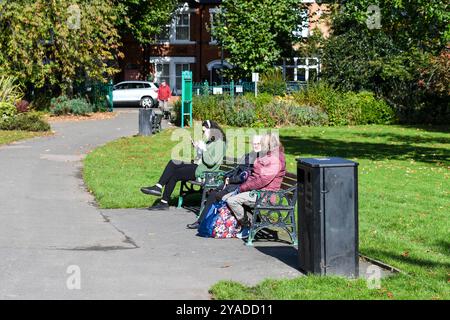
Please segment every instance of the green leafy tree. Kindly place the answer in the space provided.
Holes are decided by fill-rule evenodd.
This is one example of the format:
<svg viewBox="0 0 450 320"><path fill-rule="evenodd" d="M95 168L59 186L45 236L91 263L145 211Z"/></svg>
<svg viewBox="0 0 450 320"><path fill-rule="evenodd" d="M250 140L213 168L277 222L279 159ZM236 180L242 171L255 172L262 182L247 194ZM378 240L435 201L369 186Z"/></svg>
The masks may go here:
<svg viewBox="0 0 450 320"><path fill-rule="evenodd" d="M335 7L331 16L332 33L330 38L324 42L322 60L322 77L336 87L345 90L371 90L386 99L397 111L402 122L436 122L447 121L449 116L448 96L442 95L448 91L441 89L449 86L448 77L444 77L448 56L442 55L440 60L434 59L442 52L449 41L449 5L447 1L439 0L435 1L413 0L408 1L392 0L380 0L376 2L367 0L347 0Z"/></svg>
<svg viewBox="0 0 450 320"><path fill-rule="evenodd" d="M442 0L431 1L419 0L402 1L398 0L346 0L339 3L332 12L332 35L326 43L323 55L324 76L330 81L346 90L380 89L385 83L387 88L391 88L390 80L407 82L418 80L419 71L432 56L437 56L450 41L450 14L448 1Z"/></svg>
<svg viewBox="0 0 450 320"><path fill-rule="evenodd" d="M0 2L0 73L15 75L23 84L30 84L36 88L46 88L56 94L70 89L74 81L87 79L104 81L118 71L113 62L116 56L120 55L119 48L119 35L115 26L117 13L111 0L16 0Z"/></svg>
<svg viewBox="0 0 450 320"><path fill-rule="evenodd" d="M118 11L118 19L116 25L122 37L130 35L142 46L142 57L143 73L146 77L149 70L148 66L149 50L149 45L154 42L156 36L162 33L165 27L171 20L179 1L177 0L115 0L115 4Z"/></svg>
<svg viewBox="0 0 450 320"><path fill-rule="evenodd" d="M169 23L172 18L174 12L179 1L175 0L115 0L115 4L119 12L119 18L117 21L117 26L121 34L131 33L140 44L149 44L154 42L154 36L160 34L163 30L164 26Z"/></svg>
<svg viewBox="0 0 450 320"><path fill-rule="evenodd" d="M333 1L338 3L333 14L333 21L332 30L335 35L344 34L351 29L355 28L361 32L367 32L367 30L374 32L382 32L392 37L395 44L403 49L408 49L412 47L418 47L427 52L438 53L450 40L450 5L448 1L444 0L410 0L406 1L402 0L347 0L343 1Z"/></svg>
<svg viewBox="0 0 450 320"><path fill-rule="evenodd" d="M221 8L214 21L213 36L229 55L228 61L235 66L229 71L232 77L247 77L252 72L264 72L270 68L282 57L290 54L293 44L296 40L293 32L301 22L299 0L261 0L257 1L249 0L223 0Z"/></svg>

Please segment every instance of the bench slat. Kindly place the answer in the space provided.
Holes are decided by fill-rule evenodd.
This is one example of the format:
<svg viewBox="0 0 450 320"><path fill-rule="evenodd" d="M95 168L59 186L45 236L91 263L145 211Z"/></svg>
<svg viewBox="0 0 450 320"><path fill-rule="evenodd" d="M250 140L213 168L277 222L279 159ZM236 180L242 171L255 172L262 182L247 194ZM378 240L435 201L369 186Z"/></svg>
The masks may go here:
<svg viewBox="0 0 450 320"><path fill-rule="evenodd" d="M187 181L187 182L194 185L201 186L203 185L203 183L195 180L191 180Z"/></svg>
<svg viewBox="0 0 450 320"><path fill-rule="evenodd" d="M297 179L297 174L295 173L290 172L286 172L285 177L293 179Z"/></svg>

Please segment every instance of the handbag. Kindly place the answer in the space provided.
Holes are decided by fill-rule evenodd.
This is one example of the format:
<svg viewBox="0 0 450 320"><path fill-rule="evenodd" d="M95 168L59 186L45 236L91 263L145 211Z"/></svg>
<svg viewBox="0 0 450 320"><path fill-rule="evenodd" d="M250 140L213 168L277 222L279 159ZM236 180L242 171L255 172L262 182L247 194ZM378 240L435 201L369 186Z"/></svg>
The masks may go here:
<svg viewBox="0 0 450 320"><path fill-rule="evenodd" d="M213 238L219 239L236 238L237 234L239 233L241 228L237 220L231 211L225 202L218 210L217 214L218 218L216 219L215 224L212 235Z"/></svg>
<svg viewBox="0 0 450 320"><path fill-rule="evenodd" d="M218 209L223 206L223 204L226 202L220 201L213 204L206 214L200 225L198 229L198 235L202 237L212 237L215 225L218 218L219 218L218 213Z"/></svg>
<svg viewBox="0 0 450 320"><path fill-rule="evenodd" d="M224 178L228 178L230 184L241 184L246 181L251 171L248 166L239 165L234 169L226 173L225 172Z"/></svg>

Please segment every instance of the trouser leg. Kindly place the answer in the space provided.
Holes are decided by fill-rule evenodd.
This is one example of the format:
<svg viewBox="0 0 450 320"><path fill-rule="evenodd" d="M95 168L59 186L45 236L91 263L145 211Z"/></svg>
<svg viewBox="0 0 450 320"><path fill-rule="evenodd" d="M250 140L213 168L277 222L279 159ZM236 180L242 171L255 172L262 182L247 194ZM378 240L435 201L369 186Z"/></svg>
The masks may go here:
<svg viewBox="0 0 450 320"><path fill-rule="evenodd" d="M226 202L227 202L228 198L232 197L234 194L234 192L230 192L228 193L224 195L223 194L222 200Z"/></svg>
<svg viewBox="0 0 450 320"><path fill-rule="evenodd" d="M168 109L168 100L159 100L159 108L164 116Z"/></svg>
<svg viewBox="0 0 450 320"><path fill-rule="evenodd" d="M225 199L223 199L226 195L230 195L241 185L239 184L229 184L222 190L218 192L217 192L216 196L216 200L218 201L223 200L225 201Z"/></svg>
<svg viewBox="0 0 450 320"><path fill-rule="evenodd" d="M195 173L197 166L196 164L183 164L183 166L178 166L173 172L171 176L165 185L165 186L162 198L165 201L169 201L171 195L175 187L177 182L180 181L195 180Z"/></svg>
<svg viewBox="0 0 450 320"><path fill-rule="evenodd" d="M244 205L251 207L254 207L256 203L256 194L251 195L251 192L244 192L233 196L227 197L226 201L230 209L234 214L239 222L244 226L249 226L250 222L245 212Z"/></svg>
<svg viewBox="0 0 450 320"><path fill-rule="evenodd" d="M216 194L219 193L215 190L211 190L208 194L205 205L203 210L198 218L198 222L201 223L205 217L206 213L210 210L211 206L216 202Z"/></svg>
<svg viewBox="0 0 450 320"><path fill-rule="evenodd" d="M211 190L208 195L205 205L204 209L201 213L198 219L199 224L203 220L206 214L210 209L213 204L218 201L222 200L222 198L228 194L232 195L231 194L230 191L235 189L240 185L229 185L223 190Z"/></svg>
<svg viewBox="0 0 450 320"><path fill-rule="evenodd" d="M184 168L192 166L192 164L184 163L180 161L179 162L175 162L171 159L166 166L158 182L160 184L163 186L166 185L175 173L177 171Z"/></svg>

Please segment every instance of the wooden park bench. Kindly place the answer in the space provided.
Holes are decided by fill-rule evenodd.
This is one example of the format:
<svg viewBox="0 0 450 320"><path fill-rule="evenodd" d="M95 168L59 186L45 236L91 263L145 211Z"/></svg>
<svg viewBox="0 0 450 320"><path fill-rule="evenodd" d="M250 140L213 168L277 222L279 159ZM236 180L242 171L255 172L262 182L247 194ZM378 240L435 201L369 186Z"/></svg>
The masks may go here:
<svg viewBox="0 0 450 320"><path fill-rule="evenodd" d="M256 193L257 197L255 208L247 208L252 214L252 224L246 244L251 247L257 233L264 229L275 227L286 230L290 237L293 245L298 245L297 234L297 228L295 216L295 208L297 200L297 175L288 171L282 181L281 189L277 191L254 190L256 191L250 191ZM209 191L218 188L223 182L224 173L231 171L238 166L238 162L228 159L220 166L219 171L205 173L205 178L202 182L195 180L185 181L181 182L179 199L178 200L178 207L181 208L185 197L190 194L201 193L202 196L199 213L203 211L207 196Z"/></svg>

